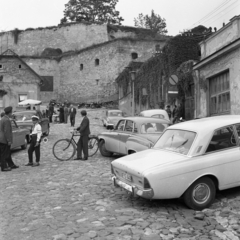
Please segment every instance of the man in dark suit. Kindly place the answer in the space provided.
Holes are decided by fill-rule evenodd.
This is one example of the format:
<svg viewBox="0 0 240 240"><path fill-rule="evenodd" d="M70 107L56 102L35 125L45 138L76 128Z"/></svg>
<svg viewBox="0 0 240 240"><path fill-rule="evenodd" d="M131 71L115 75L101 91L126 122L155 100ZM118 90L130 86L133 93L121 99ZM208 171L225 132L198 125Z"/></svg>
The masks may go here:
<svg viewBox="0 0 240 240"><path fill-rule="evenodd" d="M52 123L52 117L54 113L54 105L55 104L51 103L49 105L49 111L48 109L49 117L48 115L49 119L49 122Z"/></svg>
<svg viewBox="0 0 240 240"><path fill-rule="evenodd" d="M1 167L1 171L11 171L11 169L19 168L13 162L11 156L11 144L13 143L13 139L12 128L10 117L12 116L12 107L10 106L4 109L5 115L1 118L0 123L0 153Z"/></svg>
<svg viewBox="0 0 240 240"><path fill-rule="evenodd" d="M77 158L73 160L84 160L82 161L88 160L88 140L90 132L89 124L89 120L87 116L87 113L84 109L83 111L82 109L81 114L83 118L83 119L80 125L76 130L80 132L80 137L77 146ZM82 151L84 155L84 158L82 158Z"/></svg>
<svg viewBox="0 0 240 240"><path fill-rule="evenodd" d="M69 110L70 118L71 127L74 127L75 123L76 110L77 109L72 106L74 105L71 105Z"/></svg>

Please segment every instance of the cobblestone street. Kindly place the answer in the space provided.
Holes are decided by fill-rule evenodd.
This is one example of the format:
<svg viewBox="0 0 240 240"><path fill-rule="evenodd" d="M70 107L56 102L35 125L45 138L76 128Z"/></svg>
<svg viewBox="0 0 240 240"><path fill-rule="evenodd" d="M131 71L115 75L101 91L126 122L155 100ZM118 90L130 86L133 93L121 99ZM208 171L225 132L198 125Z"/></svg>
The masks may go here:
<svg viewBox="0 0 240 240"><path fill-rule="evenodd" d="M85 240L89 239L102 240L140 240L178 239L215 240L219 239L228 240L237 240L240 236L240 187L230 190L218 193L217 198L212 207L201 212L197 212L189 209L179 200L150 201L140 198L133 198L124 191L112 186L110 163L116 158L103 158L99 152L87 161L71 161L62 162L55 159L52 153L52 146L59 138L70 137L70 123L66 124L52 124L47 143L41 143L41 159L40 166L35 168L24 166L28 161L26 150L14 150L12 155L15 162L21 168L7 172L0 172L0 185L1 189L0 200L0 240L66 240ZM91 124L90 128L92 134L97 134L104 130L100 118L102 110L89 110L88 114ZM78 111L76 122L78 127L80 120Z"/></svg>

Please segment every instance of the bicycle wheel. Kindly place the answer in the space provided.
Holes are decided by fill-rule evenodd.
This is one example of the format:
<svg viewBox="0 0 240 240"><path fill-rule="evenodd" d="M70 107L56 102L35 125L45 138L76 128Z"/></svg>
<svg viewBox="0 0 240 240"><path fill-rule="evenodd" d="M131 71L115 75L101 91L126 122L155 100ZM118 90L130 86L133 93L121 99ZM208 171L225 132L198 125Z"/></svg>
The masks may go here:
<svg viewBox="0 0 240 240"><path fill-rule="evenodd" d="M57 159L61 161L65 161L69 160L74 156L76 152L76 148L74 144L69 140L71 139L60 139L54 144L52 149L53 153L53 154Z"/></svg>
<svg viewBox="0 0 240 240"><path fill-rule="evenodd" d="M98 150L98 138L96 137L90 137L88 141L88 154L90 158L92 156L95 155Z"/></svg>

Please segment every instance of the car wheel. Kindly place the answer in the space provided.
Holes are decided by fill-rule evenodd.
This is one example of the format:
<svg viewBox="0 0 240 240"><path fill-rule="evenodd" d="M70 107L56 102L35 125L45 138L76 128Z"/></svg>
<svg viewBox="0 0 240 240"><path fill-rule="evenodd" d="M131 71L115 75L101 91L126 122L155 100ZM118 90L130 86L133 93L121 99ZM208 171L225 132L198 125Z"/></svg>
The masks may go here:
<svg viewBox="0 0 240 240"><path fill-rule="evenodd" d="M203 210L203 209L208 207L211 205L215 198L216 192L216 188L214 183L211 179L207 177L203 177L194 182L186 191L184 194L183 198L185 203L188 207L193 209L196 210Z"/></svg>
<svg viewBox="0 0 240 240"><path fill-rule="evenodd" d="M48 136L50 133L50 127L48 125L48 128L46 132L45 131L45 136Z"/></svg>
<svg viewBox="0 0 240 240"><path fill-rule="evenodd" d="M25 142L22 146L21 144L21 149L23 149L23 150L27 148L28 141L26 137L25 139Z"/></svg>
<svg viewBox="0 0 240 240"><path fill-rule="evenodd" d="M99 145L99 149L100 151L102 156L106 157L110 157L114 154L111 152L107 151L105 145L105 141L103 140L101 140Z"/></svg>

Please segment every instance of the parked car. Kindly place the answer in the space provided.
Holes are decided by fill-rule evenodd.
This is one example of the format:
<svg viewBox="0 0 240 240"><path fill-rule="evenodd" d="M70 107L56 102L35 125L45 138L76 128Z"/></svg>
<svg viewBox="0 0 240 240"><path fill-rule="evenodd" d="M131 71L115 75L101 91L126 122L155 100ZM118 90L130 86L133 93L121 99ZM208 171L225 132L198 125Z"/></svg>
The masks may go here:
<svg viewBox="0 0 240 240"><path fill-rule="evenodd" d="M120 186L135 195L150 199L159 199L182 198L188 207L199 210L209 207L215 198L216 190L222 190L239 186L240 184L240 176L239 172L240 166L240 116L234 115L227 115L193 120L170 126L162 135L151 149L121 158L113 161L112 166L113 179L115 186Z"/></svg>
<svg viewBox="0 0 240 240"><path fill-rule="evenodd" d="M125 155L130 154L134 152L139 151L141 146L143 151L146 147L150 147L150 144L156 141L160 136L165 129L169 126L170 122L164 119L151 118L145 117L128 117L120 119L118 123L114 130L107 131L102 133L98 135L99 141L99 148L102 155L108 157L112 156L114 152L118 154ZM127 142L130 137L134 138L130 141L135 141L140 147L136 151L136 148L132 149L128 148Z"/></svg>
<svg viewBox="0 0 240 240"><path fill-rule="evenodd" d="M156 118L160 118L165 119L169 121L170 120L168 114L165 110L161 109L152 109L148 110L145 110L141 112L140 112L139 116L152 117Z"/></svg>
<svg viewBox="0 0 240 240"><path fill-rule="evenodd" d="M13 114L13 118L20 127L25 127L31 130L33 125L31 117L34 115L38 116L39 118L39 124L41 125L43 134L46 136L48 136L50 132L50 128L49 119L46 117L44 118L41 112L37 110L25 110L27 111L22 111L14 112Z"/></svg>
<svg viewBox="0 0 240 240"><path fill-rule="evenodd" d="M106 110L102 119L103 125L105 127L108 129L114 129L114 128L118 122L123 116L123 112L120 110Z"/></svg>
<svg viewBox="0 0 240 240"><path fill-rule="evenodd" d="M22 128L18 126L16 122L13 120L11 120L12 128L13 138L13 142L11 146L11 150L12 149L20 147L23 149L26 149L27 147L27 143L29 138L30 130L26 128Z"/></svg>

